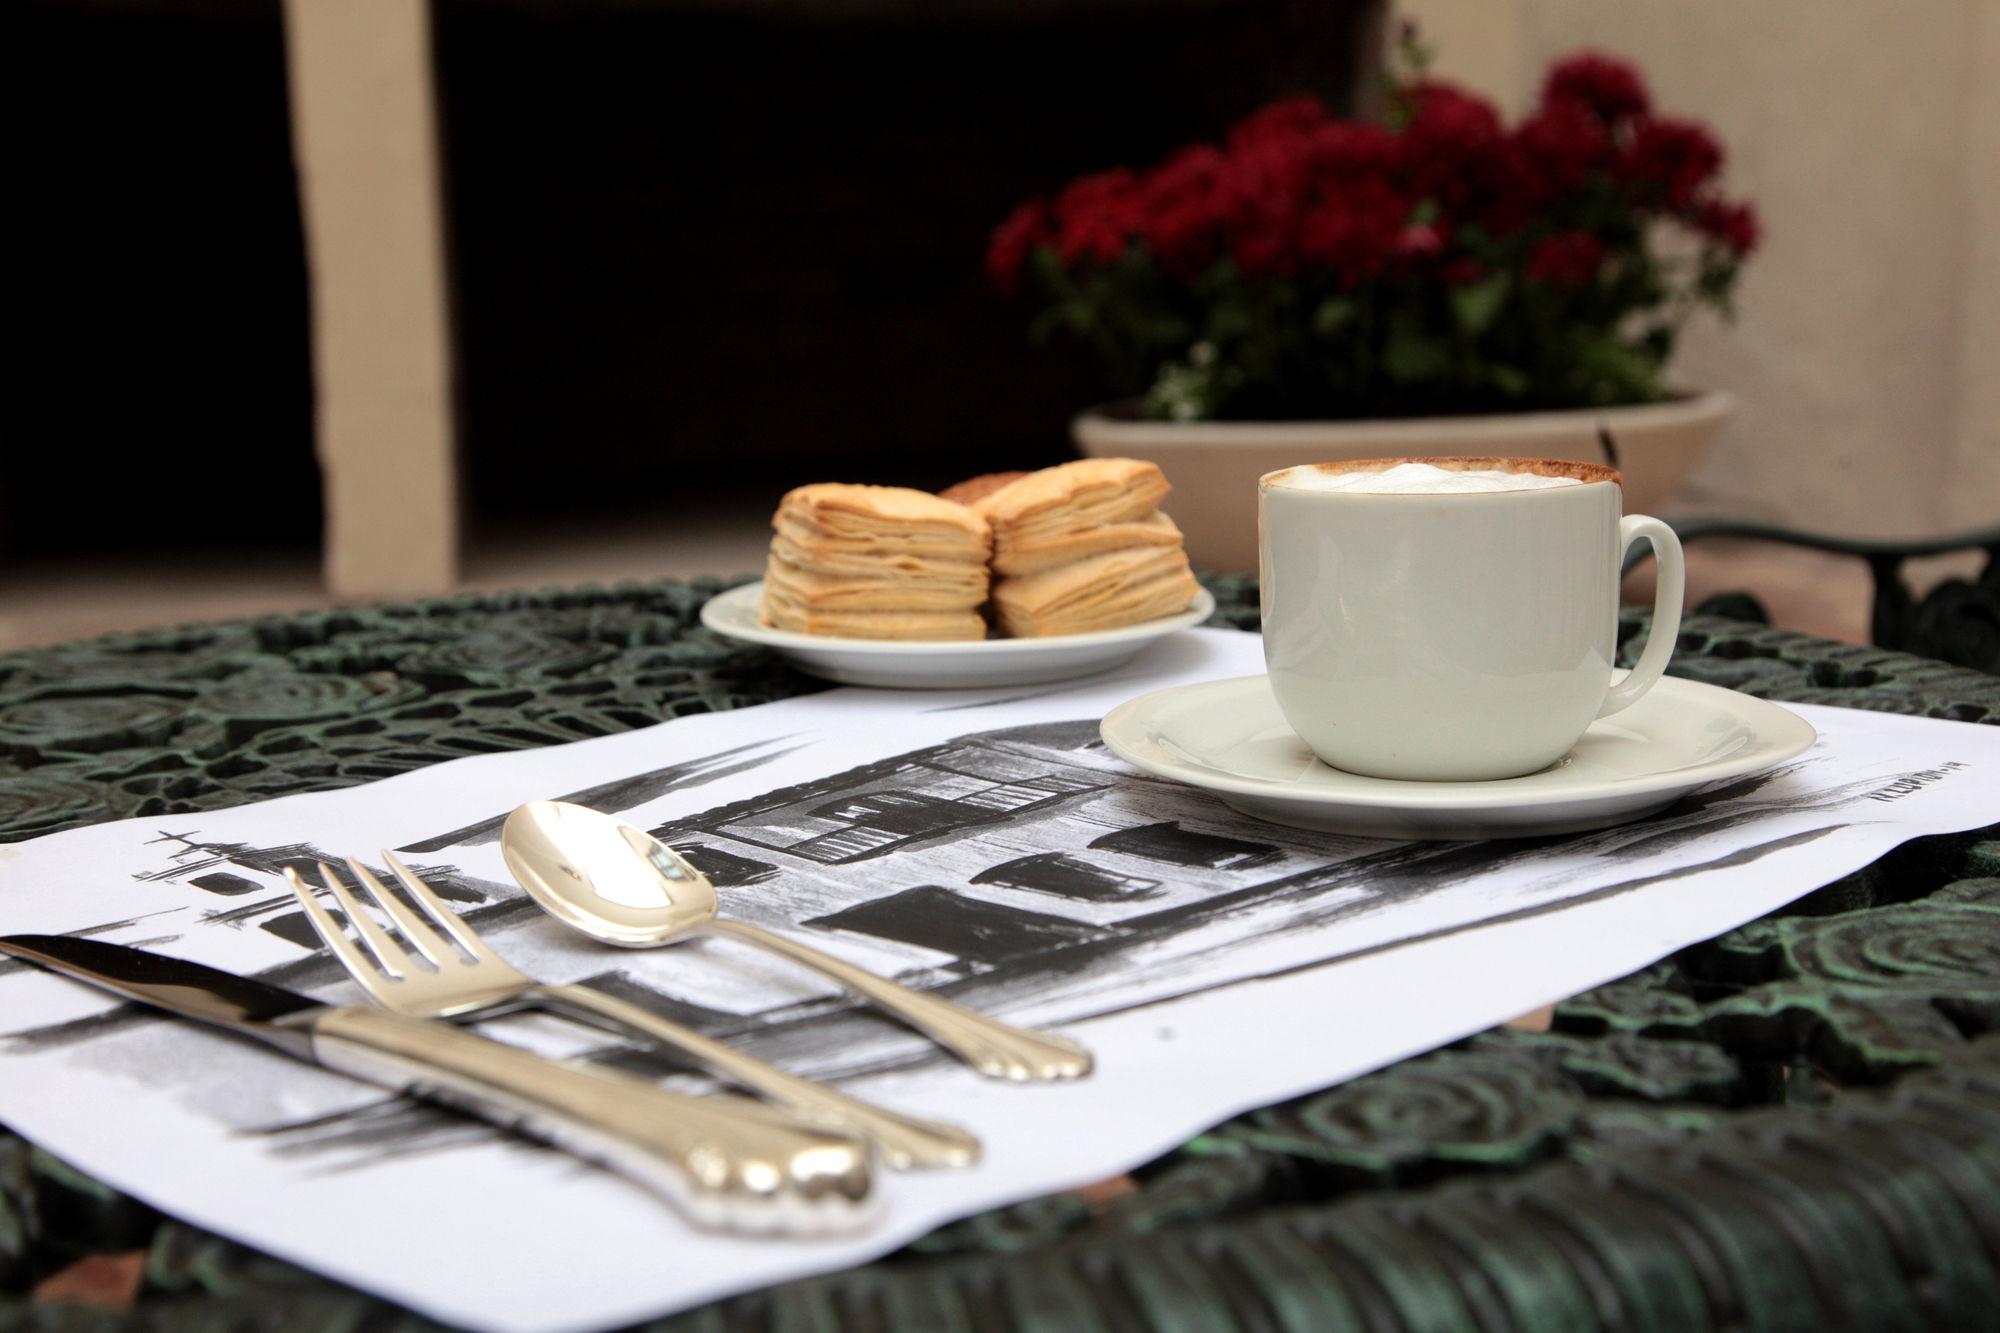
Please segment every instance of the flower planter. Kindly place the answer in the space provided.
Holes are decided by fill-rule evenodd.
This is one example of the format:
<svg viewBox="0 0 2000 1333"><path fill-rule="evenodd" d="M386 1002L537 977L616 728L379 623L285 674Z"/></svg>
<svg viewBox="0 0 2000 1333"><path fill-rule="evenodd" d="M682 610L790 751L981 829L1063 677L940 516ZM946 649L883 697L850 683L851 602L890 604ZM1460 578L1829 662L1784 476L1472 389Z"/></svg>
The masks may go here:
<svg viewBox="0 0 2000 1333"><path fill-rule="evenodd" d="M1710 391L1663 403L1617 408L1500 415L1353 421L1179 423L1139 419L1110 408L1088 410L1072 422L1073 440L1086 457L1134 457L1158 463L1175 488L1165 507L1185 533L1191 558L1197 568L1224 572L1255 572L1258 564L1256 482L1265 472L1303 464L1377 457L1465 455L1535 457L1610 463L1624 474L1626 512L1656 512L1710 447L1733 405L1728 394ZM1603 435L1608 433L1615 456L1607 456Z"/></svg>

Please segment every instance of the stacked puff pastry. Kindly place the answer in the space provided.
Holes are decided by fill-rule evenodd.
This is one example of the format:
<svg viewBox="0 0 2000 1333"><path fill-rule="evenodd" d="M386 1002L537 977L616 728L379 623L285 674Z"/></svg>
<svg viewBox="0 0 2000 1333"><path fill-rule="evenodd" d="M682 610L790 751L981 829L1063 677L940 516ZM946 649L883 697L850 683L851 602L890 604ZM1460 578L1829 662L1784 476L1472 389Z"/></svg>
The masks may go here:
<svg viewBox="0 0 2000 1333"><path fill-rule="evenodd" d="M965 505L913 489L832 483L800 487L786 494L772 520L775 533L768 560L759 620L766 626L814 635L869 639L974 640L985 637L986 626L980 610L989 592L990 531L986 520Z"/></svg>
<svg viewBox="0 0 2000 1333"><path fill-rule="evenodd" d="M1155 464L1132 459L1086 459L1026 475L977 500L972 509L990 524L993 542L991 612L1001 631L1015 638L1087 633L1146 621L1184 611L1199 589L1189 569L1178 527L1156 508L1171 487Z"/></svg>

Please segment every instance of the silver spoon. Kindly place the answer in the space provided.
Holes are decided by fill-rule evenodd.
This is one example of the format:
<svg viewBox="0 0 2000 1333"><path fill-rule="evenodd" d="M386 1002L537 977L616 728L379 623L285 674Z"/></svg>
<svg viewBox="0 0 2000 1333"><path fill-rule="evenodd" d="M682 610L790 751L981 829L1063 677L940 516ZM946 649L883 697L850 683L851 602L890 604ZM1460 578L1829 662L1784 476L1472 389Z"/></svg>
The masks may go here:
<svg viewBox="0 0 2000 1333"><path fill-rule="evenodd" d="M516 808L502 826L502 852L510 871L537 903L564 924L594 938L623 947L651 947L700 932L722 935L793 960L848 987L944 1046L984 1076L1017 1081L1046 1081L1082 1077L1093 1067L1089 1051L1063 1036L1017 1028L934 996L904 987L784 936L719 916L717 895L710 881L677 853L647 833L598 811L565 802L535 801Z"/></svg>

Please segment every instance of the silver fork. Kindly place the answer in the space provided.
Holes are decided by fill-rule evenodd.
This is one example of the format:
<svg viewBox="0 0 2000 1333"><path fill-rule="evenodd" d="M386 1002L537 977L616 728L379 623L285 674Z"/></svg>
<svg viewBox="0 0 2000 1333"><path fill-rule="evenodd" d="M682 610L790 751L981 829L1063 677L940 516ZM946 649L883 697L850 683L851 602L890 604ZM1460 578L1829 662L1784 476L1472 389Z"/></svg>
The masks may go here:
<svg viewBox="0 0 2000 1333"><path fill-rule="evenodd" d="M711 1072L805 1117L856 1131L874 1143L889 1166L906 1169L971 1165L979 1159L980 1141L960 1126L900 1114L794 1075L621 998L583 984L546 985L528 977L504 961L391 851L382 851L387 866L443 935L408 909L367 867L350 857L345 862L359 884L431 970L414 963L408 952L364 911L330 865L319 862L320 877L368 951L358 949L295 870L286 866L284 875L321 938L367 995L385 1008L410 1016L469 1020L528 1009L551 1012L598 1027L639 1034L689 1056Z"/></svg>

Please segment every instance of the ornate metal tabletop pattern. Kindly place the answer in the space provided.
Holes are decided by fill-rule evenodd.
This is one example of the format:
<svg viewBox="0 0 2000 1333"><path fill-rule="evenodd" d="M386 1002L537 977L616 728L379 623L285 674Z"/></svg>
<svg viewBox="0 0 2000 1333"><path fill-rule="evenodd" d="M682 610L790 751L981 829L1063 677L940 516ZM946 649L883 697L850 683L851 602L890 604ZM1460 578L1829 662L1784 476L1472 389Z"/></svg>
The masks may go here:
<svg viewBox="0 0 2000 1333"><path fill-rule="evenodd" d="M2000 895L2000 829L1914 842L1789 909L1562 1005L1548 1033L1498 1030L1322 1093L1231 1120L1109 1189L1037 1200L961 1221L878 1263L721 1303L655 1324L664 1329L1253 1329L1934 1328L1980 1324L2000 1303L2000 1033ZM453 757L578 739L819 689L818 683L698 628L694 613L718 581L457 599L140 633L0 656L0 842L110 819L191 811L372 780ZM0 1328L417 1328L420 1317L161 1216L0 1131ZM2000 680L1899 654L1698 615L1685 621L1674 672L1773 699L2000 722ZM128 1314L28 1302L33 1284L88 1253L144 1251L143 1293ZM1219 581L1217 623L1255 627L1254 587ZM1646 621L1634 613L1623 622L1628 656Z"/></svg>

